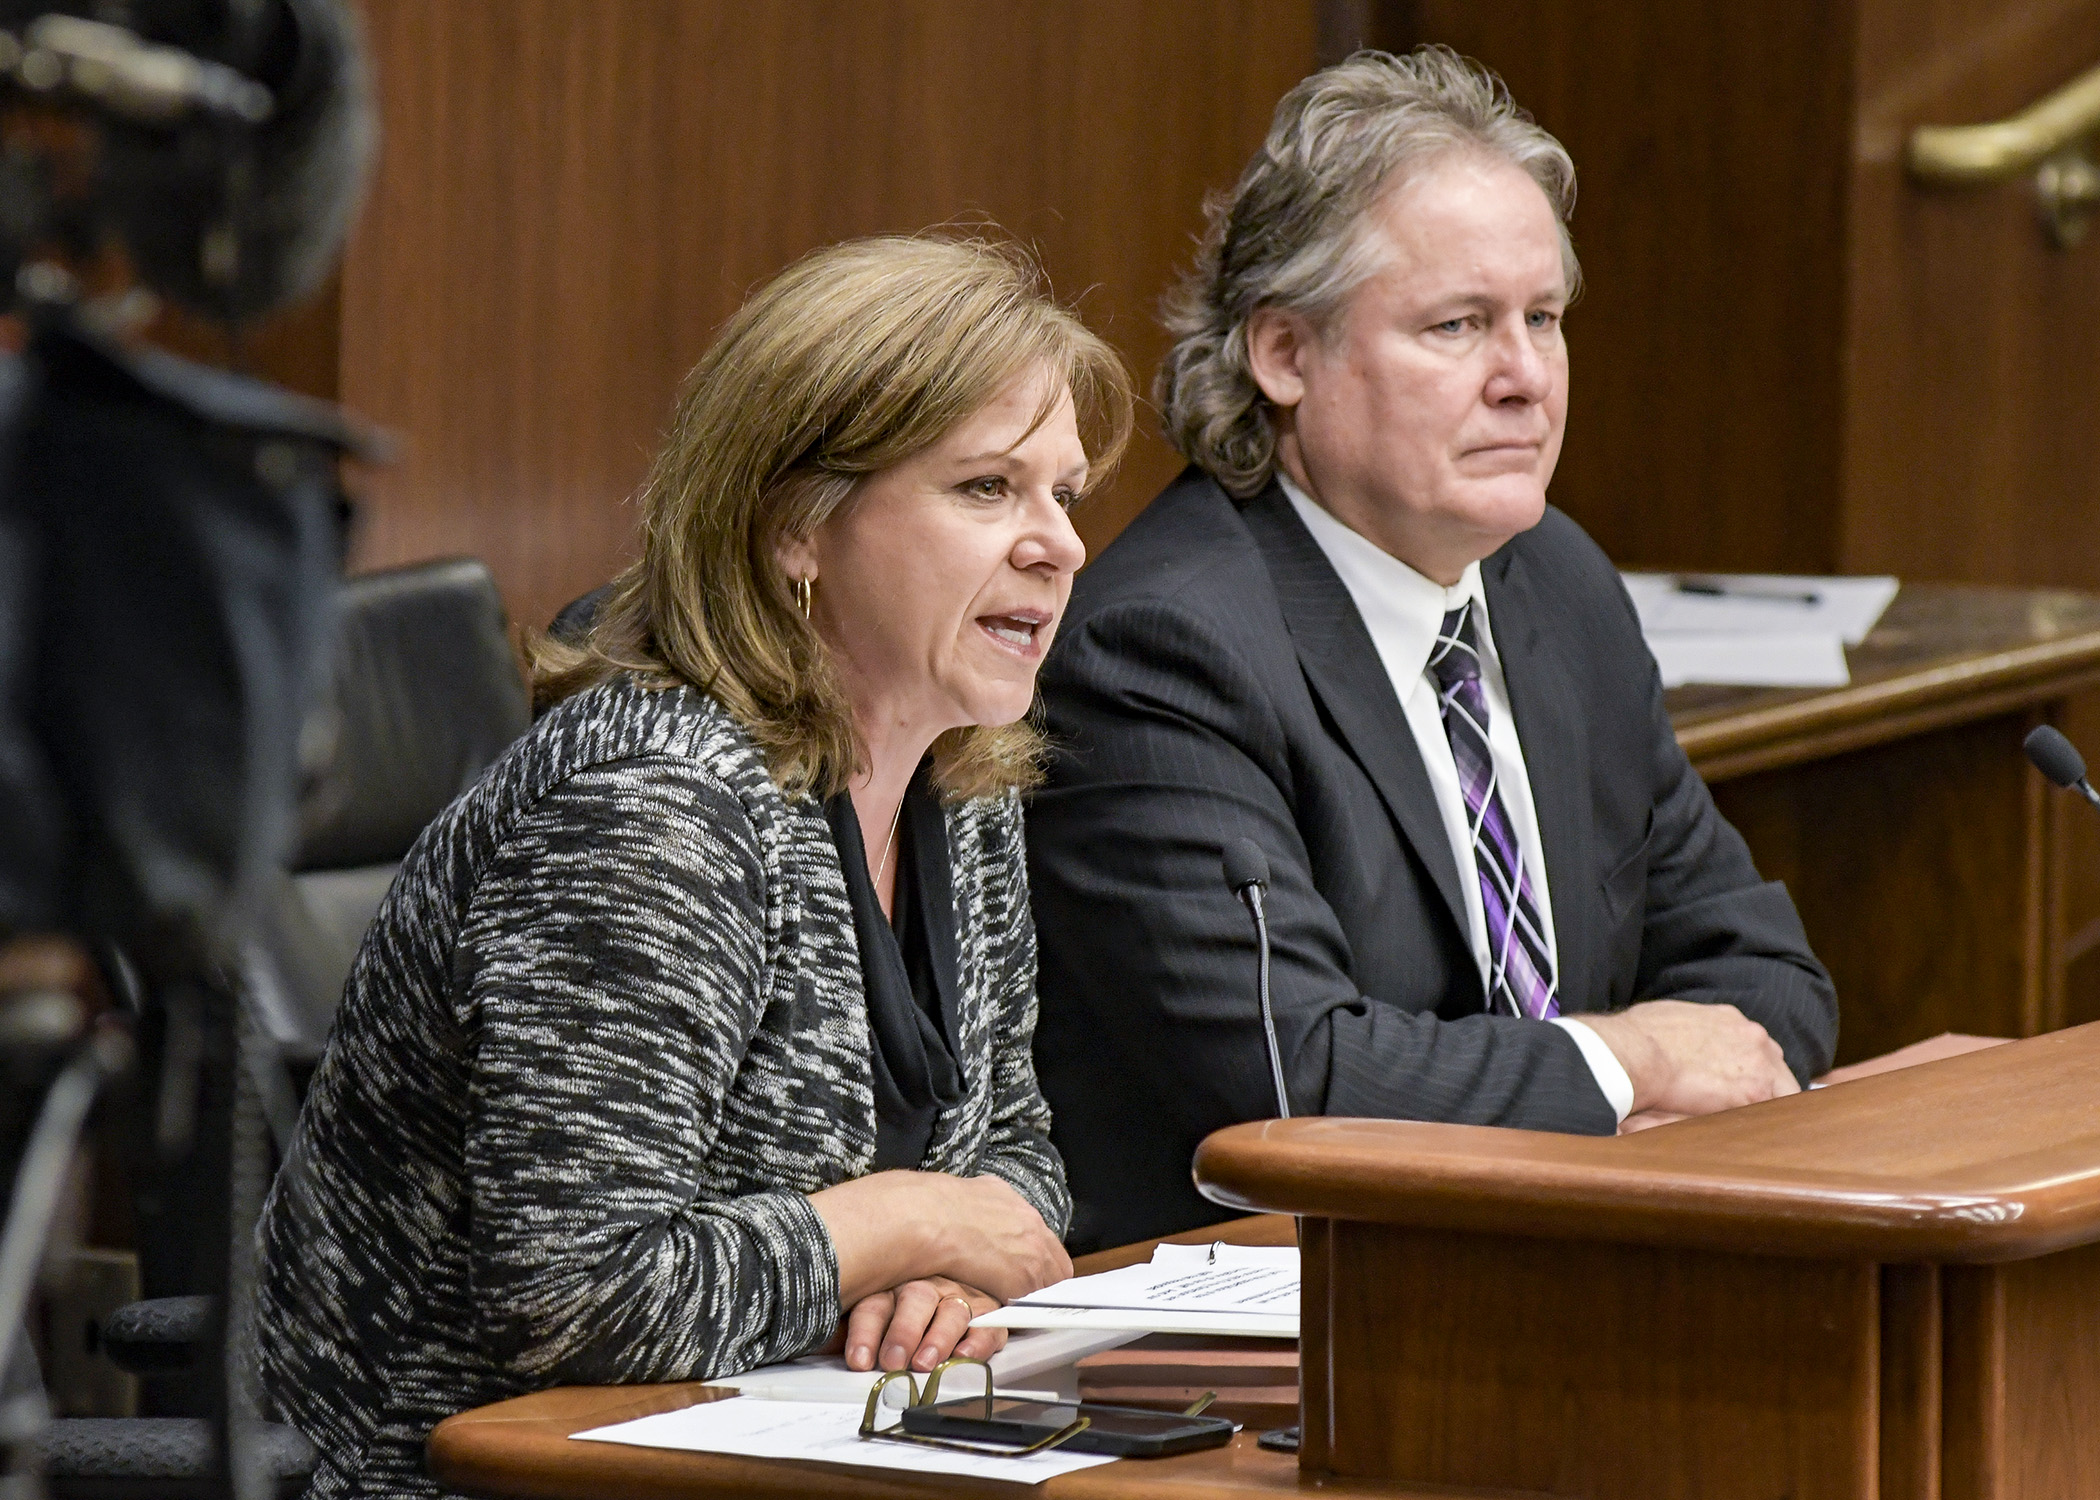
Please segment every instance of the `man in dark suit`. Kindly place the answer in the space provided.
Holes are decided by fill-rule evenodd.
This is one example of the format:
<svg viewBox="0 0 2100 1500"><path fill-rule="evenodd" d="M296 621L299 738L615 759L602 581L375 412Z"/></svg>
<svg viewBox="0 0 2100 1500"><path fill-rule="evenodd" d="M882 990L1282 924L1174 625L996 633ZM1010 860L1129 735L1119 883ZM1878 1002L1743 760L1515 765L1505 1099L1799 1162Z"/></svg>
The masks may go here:
<svg viewBox="0 0 2100 1500"><path fill-rule="evenodd" d="M1211 1129L1275 1114L1249 922L1220 873L1223 848L1251 836L1267 854L1277 1036L1294 1113L1384 1116L1601 1134L1791 1093L1831 1063L1836 1002L1783 887L1765 882L1673 739L1658 675L1613 567L1574 522L1544 504L1564 425L1569 367L1560 322L1579 275L1566 230L1573 165L1486 74L1437 48L1403 58L1363 54L1295 88L1168 313L1177 341L1159 381L1167 428L1193 463L1079 580L1043 681L1057 759L1029 814L1031 874L1041 947L1038 1065L1089 1242L1114 1244L1222 1218L1191 1186L1190 1155Z"/></svg>

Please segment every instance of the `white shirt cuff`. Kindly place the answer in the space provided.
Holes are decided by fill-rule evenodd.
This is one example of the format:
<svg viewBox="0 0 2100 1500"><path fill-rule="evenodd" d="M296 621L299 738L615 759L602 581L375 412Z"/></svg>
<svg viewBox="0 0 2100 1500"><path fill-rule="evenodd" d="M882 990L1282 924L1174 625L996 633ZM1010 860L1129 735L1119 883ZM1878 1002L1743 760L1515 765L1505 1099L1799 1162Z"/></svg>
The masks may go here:
<svg viewBox="0 0 2100 1500"><path fill-rule="evenodd" d="M1613 1109L1619 1122L1623 1122L1631 1112L1634 1092L1630 1076L1602 1037L1577 1017L1553 1017L1550 1023L1561 1027L1576 1042L1600 1089Z"/></svg>

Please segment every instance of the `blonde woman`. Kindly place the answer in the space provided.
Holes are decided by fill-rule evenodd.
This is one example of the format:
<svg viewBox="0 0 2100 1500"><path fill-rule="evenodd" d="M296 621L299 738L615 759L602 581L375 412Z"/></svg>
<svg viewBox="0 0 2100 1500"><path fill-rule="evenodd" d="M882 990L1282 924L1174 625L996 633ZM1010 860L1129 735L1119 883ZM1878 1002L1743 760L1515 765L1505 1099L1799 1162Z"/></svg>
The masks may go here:
<svg viewBox="0 0 2100 1500"><path fill-rule="evenodd" d="M1066 512L1116 461L1132 424L1128 378L1110 349L1044 295L1024 258L979 244L887 237L822 250L781 274L733 318L691 375L643 496L642 549L580 644L535 644L536 728L416 846L367 939L261 1231L263 1377L273 1407L323 1451L315 1493L430 1494L422 1443L447 1413L544 1385L699 1379L793 1357L840 1337L855 1368L928 1368L952 1352L987 1355L1004 1335L966 1329L973 1315L1064 1276L1068 1197L1031 1061L1035 957L1016 792L1035 776L1034 682L1084 553Z"/></svg>

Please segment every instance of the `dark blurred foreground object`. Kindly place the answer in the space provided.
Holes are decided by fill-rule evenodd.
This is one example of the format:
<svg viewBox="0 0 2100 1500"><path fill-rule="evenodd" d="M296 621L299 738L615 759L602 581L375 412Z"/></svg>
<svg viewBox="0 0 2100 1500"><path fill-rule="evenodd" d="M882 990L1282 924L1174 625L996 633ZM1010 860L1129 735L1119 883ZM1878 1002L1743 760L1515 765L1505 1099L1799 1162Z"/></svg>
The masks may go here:
<svg viewBox="0 0 2100 1500"><path fill-rule="evenodd" d="M123 1034L96 1028L96 1017L104 1002L98 975L78 944L50 935L0 945L0 1161L13 1166L5 1229L0 1234L0 1494L11 1500L34 1492L35 1441L48 1415L35 1356L26 1339L13 1337L29 1302L49 1226L58 1216L67 1165L97 1092L128 1062L129 1048Z"/></svg>
<svg viewBox="0 0 2100 1500"><path fill-rule="evenodd" d="M148 1181L192 1184L181 1227L212 1307L236 1306L245 1250L234 1238L268 1179L259 1084L276 1066L260 1028L240 1007L239 981L267 884L289 846L299 765L321 747L313 717L340 558L343 505L335 463L355 435L334 411L246 379L124 346L123 332L157 296L231 323L270 310L310 288L331 262L359 190L373 130L353 24L336 0L160 0L59 4L0 0L0 278L31 335L22 357L0 364L0 957L26 940L67 939L93 955L125 1009L140 1052L125 1108L138 1139L132 1169ZM0 1247L0 1477L29 1493L40 1422L9 1271L39 1261L72 1135L101 1079L82 1070L110 1055L111 1020L81 1019L20 1147L0 1160L13 1196ZM298 1480L297 1444L254 1437L213 1327L213 1419L172 1443L139 1431L72 1466L60 1494L271 1494ZM183 1448L183 1475L162 1473ZM141 1468L141 1444L162 1455Z"/></svg>
<svg viewBox="0 0 2100 1500"><path fill-rule="evenodd" d="M202 1500L224 1492L217 1478L212 1429L206 1421L180 1418L75 1418L54 1422L43 1452L48 1493L63 1500L128 1500L149 1496L156 1500ZM294 1428L270 1423L255 1430L252 1462L263 1477L262 1495L294 1496L302 1492L316 1462L312 1444Z"/></svg>
<svg viewBox="0 0 2100 1500"><path fill-rule="evenodd" d="M360 576L342 584L324 714L333 727L329 759L306 780L295 851L272 878L242 977L248 1014L301 1085L319 1056L358 946L402 859L428 822L481 775L530 724L528 698L494 579L478 560L452 559ZM44 1447L50 1489L59 1496L203 1494L208 1424L178 1416L209 1352L214 1306L202 1295L156 1295L198 1281L182 1229L196 1193L179 1180L142 1183L137 1204L142 1274L149 1299L117 1309L100 1328L100 1346L109 1361L144 1380L141 1418L59 1420L51 1426ZM294 1494L313 1464L310 1446L288 1427L259 1427L257 1463L278 1493ZM270 1134L288 1137L293 1103L286 1097Z"/></svg>
<svg viewBox="0 0 2100 1500"><path fill-rule="evenodd" d="M335 459L352 438L330 409L257 383L151 352L125 353L57 323L38 332L22 360L7 370L21 397L0 467L0 823L0 931L64 931L121 946L150 982L198 979L234 950L256 893L289 844L301 729L319 688L341 546Z"/></svg>
<svg viewBox="0 0 2100 1500"><path fill-rule="evenodd" d="M611 595L614 585L608 582L571 601L560 609L549 624L548 633L565 644L582 647L597 617Z"/></svg>
<svg viewBox="0 0 2100 1500"><path fill-rule="evenodd" d="M0 274L13 289L17 267L54 248L80 262L119 246L144 290L233 325L295 302L316 288L334 262L362 189L376 131L354 15L336 0L0 0L0 79L10 107L41 107L92 123L96 138L86 160L54 160L48 139L10 143L0 167Z"/></svg>
<svg viewBox="0 0 2100 1500"><path fill-rule="evenodd" d="M130 1126L132 1170L151 1191L187 1190L161 1226L185 1251L193 1290L218 1293L229 1284L235 1224L250 1220L269 1170L254 1077L268 1062L256 1026L241 1015L235 978L263 896L290 840L302 732L318 690L339 562L341 497L334 468L350 436L331 411L244 379L104 344L63 319L46 318L12 376L19 397L0 473L0 933L68 933L99 951L124 954L140 1061L120 1101ZM215 1461L177 1477L149 1469L218 1452L219 1420L177 1430L57 1424L50 1486L58 1496L231 1493ZM260 1430L241 1450L246 1494L274 1494L284 1437ZM215 1316L205 1343L203 1387L219 1392L225 1335ZM211 1394L203 1404L223 1419L227 1398Z"/></svg>

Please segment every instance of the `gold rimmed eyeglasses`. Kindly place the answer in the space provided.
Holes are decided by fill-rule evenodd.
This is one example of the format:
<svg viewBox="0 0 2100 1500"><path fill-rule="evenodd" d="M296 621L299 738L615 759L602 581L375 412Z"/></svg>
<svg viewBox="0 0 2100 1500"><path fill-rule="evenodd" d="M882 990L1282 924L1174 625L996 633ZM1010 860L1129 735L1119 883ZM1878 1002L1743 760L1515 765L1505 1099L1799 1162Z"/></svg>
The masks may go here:
<svg viewBox="0 0 2100 1500"><path fill-rule="evenodd" d="M910 1433L901 1426L905 1409L937 1405L944 1376L962 1366L974 1366L983 1373L982 1413L986 1421L993 1419L995 1394L990 1364L980 1359L958 1356L944 1361L928 1373L923 1389L915 1373L907 1369L882 1373L871 1388L858 1433L861 1438L897 1441L964 1452L1011 1457L1055 1449L1091 1426L1091 1419L1083 1416L1024 1446L987 1441L969 1441Z"/></svg>

